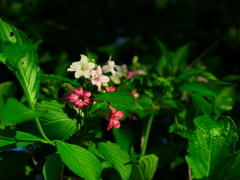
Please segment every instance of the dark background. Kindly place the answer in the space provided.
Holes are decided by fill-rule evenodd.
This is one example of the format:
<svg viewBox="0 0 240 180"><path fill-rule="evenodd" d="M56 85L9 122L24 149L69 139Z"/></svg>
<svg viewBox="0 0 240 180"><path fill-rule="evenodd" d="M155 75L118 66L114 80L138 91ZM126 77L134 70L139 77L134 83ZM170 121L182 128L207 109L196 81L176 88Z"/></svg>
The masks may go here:
<svg viewBox="0 0 240 180"><path fill-rule="evenodd" d="M70 63L79 60L79 54L85 54L86 50L98 54L98 59L105 62L111 54L113 59L119 63L129 63L134 55L138 55L141 61L155 61L157 57L161 54L156 44L155 36L172 50L187 43L191 43L191 47L189 63L199 56L202 53L207 50L209 46L214 45L202 60L203 64L206 64L211 72L220 78L227 75L240 72L237 63L239 59L240 28L240 13L239 9L240 5L240 1L228 0L215 1L207 0L135 0L130 1L126 0L103 0L99 1L87 0L26 0L22 1L12 0L0 0L0 17L6 22L15 26L24 32L34 42L40 39L43 41L40 46L38 52L40 59L48 54L48 60L43 60L41 66L47 73L53 73L51 69L61 54L65 54ZM211 56L211 61L204 59L209 59Z"/></svg>

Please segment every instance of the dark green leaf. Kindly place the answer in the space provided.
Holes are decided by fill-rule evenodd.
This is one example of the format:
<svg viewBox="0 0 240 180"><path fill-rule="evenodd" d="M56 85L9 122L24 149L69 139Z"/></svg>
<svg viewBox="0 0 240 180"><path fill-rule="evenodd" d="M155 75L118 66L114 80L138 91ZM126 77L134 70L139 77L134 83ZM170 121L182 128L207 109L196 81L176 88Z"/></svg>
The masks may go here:
<svg viewBox="0 0 240 180"><path fill-rule="evenodd" d="M83 148L76 145L69 144L62 141L56 141L57 148L61 157L62 161L68 166L68 168L76 174L83 178L90 180L96 180L100 179L101 169L101 164L97 157L95 156L89 151Z"/></svg>
<svg viewBox="0 0 240 180"><path fill-rule="evenodd" d="M60 81L65 83L69 83L75 86L79 87L80 85L79 83L74 80L64 77L58 75L48 74L43 74L45 75L41 75L40 78L42 80L53 80Z"/></svg>
<svg viewBox="0 0 240 180"><path fill-rule="evenodd" d="M133 143L133 134L128 127L122 125L120 129L113 128L113 133L117 143L122 149L129 153Z"/></svg>
<svg viewBox="0 0 240 180"><path fill-rule="evenodd" d="M187 44L183 46L182 46L175 51L174 54L172 61L172 64L173 74L175 74L179 71L182 71L186 66L187 60L189 53L189 45L191 44Z"/></svg>
<svg viewBox="0 0 240 180"><path fill-rule="evenodd" d="M211 115L213 108L211 104L199 93L193 93L189 95L189 104L187 106L186 123L189 128L194 129L194 124L193 122L194 118L205 114L206 113L207 115Z"/></svg>
<svg viewBox="0 0 240 180"><path fill-rule="evenodd" d="M5 95L5 96L9 96L10 97L15 95L17 89L15 88L17 88L15 83L11 81L7 81L9 82L4 82L0 84L0 96Z"/></svg>
<svg viewBox="0 0 240 180"><path fill-rule="evenodd" d="M25 166L27 165L30 158L28 154L24 152L10 151L6 151L4 152L0 152L0 179L3 179L10 178L16 174L21 172L25 170Z"/></svg>
<svg viewBox="0 0 240 180"><path fill-rule="evenodd" d="M43 170L44 179L47 180L58 180L60 178L63 168L64 165L59 155L60 154L55 153L47 157L47 159L44 165Z"/></svg>
<svg viewBox="0 0 240 180"><path fill-rule="evenodd" d="M191 83L186 83L180 86L179 89L181 91L188 91L197 92L203 95L207 95L215 97L216 96L218 95L212 90L210 88L206 83L200 82L189 82Z"/></svg>
<svg viewBox="0 0 240 180"><path fill-rule="evenodd" d="M172 57L171 53L165 45L160 41L156 38L157 43L159 48L161 49L162 55L160 59L158 61L156 66L156 70L160 76L164 77L164 75L168 75L169 71L169 68L168 63L170 63Z"/></svg>

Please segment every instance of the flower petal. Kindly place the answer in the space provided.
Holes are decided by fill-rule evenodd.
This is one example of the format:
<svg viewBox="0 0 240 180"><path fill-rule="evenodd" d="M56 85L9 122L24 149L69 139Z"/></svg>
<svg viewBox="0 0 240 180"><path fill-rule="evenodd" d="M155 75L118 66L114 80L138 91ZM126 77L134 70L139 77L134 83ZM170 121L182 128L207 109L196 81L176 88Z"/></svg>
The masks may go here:
<svg viewBox="0 0 240 180"><path fill-rule="evenodd" d="M98 64L97 72L98 76L102 76L102 69Z"/></svg>
<svg viewBox="0 0 240 180"><path fill-rule="evenodd" d="M90 72L91 71L87 70L83 72L83 76L86 78L90 78Z"/></svg>
<svg viewBox="0 0 240 180"><path fill-rule="evenodd" d="M83 72L79 70L75 72L75 78L80 78L83 74Z"/></svg>
<svg viewBox="0 0 240 180"><path fill-rule="evenodd" d="M107 76L102 75L100 78L100 81L104 83L106 83L110 81L110 78Z"/></svg>
<svg viewBox="0 0 240 180"><path fill-rule="evenodd" d="M114 114L116 119L121 119L124 115L125 114L121 111L118 111Z"/></svg>
<svg viewBox="0 0 240 180"><path fill-rule="evenodd" d="M111 123L113 123L113 127L118 128L116 129L120 128L120 122L117 120L115 120Z"/></svg>
<svg viewBox="0 0 240 180"><path fill-rule="evenodd" d="M110 66L108 65L106 65L102 67L103 72L105 73L110 72Z"/></svg>
<svg viewBox="0 0 240 180"><path fill-rule="evenodd" d="M82 65L83 64L87 64L88 62L88 58L86 56L82 56L80 61Z"/></svg>
<svg viewBox="0 0 240 180"><path fill-rule="evenodd" d="M91 62L90 61L87 65L89 70L93 69L95 66L95 64Z"/></svg>

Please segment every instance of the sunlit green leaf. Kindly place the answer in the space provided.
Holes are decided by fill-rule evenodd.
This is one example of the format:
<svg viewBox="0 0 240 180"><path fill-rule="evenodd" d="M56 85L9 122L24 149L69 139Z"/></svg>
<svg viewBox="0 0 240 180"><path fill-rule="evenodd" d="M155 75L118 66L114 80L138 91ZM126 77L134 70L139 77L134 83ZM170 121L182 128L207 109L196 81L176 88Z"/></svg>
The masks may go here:
<svg viewBox="0 0 240 180"><path fill-rule="evenodd" d="M148 155L146 155L141 157L139 161L139 166L142 172L144 179L145 180L151 180L153 177L157 169L158 159L158 157L156 155L152 154Z"/></svg>
<svg viewBox="0 0 240 180"><path fill-rule="evenodd" d="M77 121L74 117L73 119L68 117L68 113L67 115L64 110L67 110L64 108L64 104L59 104L58 101L52 100L54 101L44 101L37 103L35 107L36 111L41 112L45 112L47 109L47 112L40 119L43 129L45 133L50 139L54 139L65 140L67 139L74 134L77 129Z"/></svg>
<svg viewBox="0 0 240 180"><path fill-rule="evenodd" d="M132 166L132 170L130 178L132 180L145 180L141 170L139 166L139 165L134 163Z"/></svg>
<svg viewBox="0 0 240 180"><path fill-rule="evenodd" d="M0 149L3 150L12 149L25 146L31 144L35 142L46 142L46 141L40 138L28 133L14 130L10 129L0 129Z"/></svg>
<svg viewBox="0 0 240 180"><path fill-rule="evenodd" d="M62 141L56 141L57 148L61 158L68 168L76 174L83 178L90 180L96 180L100 179L101 168L101 164L97 157L95 156L89 151L79 146L66 143Z"/></svg>
<svg viewBox="0 0 240 180"><path fill-rule="evenodd" d="M116 144L108 142L104 143L102 142L98 144L98 147L101 153L106 157L107 161L108 161L113 164L114 168L118 171L122 179L123 180L127 180L129 177L131 173L132 165L130 164L126 164L130 162L130 158L128 154L124 151Z"/></svg>
<svg viewBox="0 0 240 180"><path fill-rule="evenodd" d="M33 49L31 41L19 30L16 28L4 22L0 19L0 39L8 44L11 44L10 47L5 46L5 54L7 57L6 63L10 69L11 69L18 79L24 91L27 98L31 104L29 105L33 105L36 103L40 84L39 77L38 57L35 49ZM26 47L27 51L23 50L25 51L23 52L19 50L22 50L26 48L19 48L22 44L22 47ZM15 59L15 56L12 55L16 53L17 50L18 58L19 59ZM11 47L12 46L20 46L16 48Z"/></svg>
<svg viewBox="0 0 240 180"><path fill-rule="evenodd" d="M195 119L194 121L197 127L196 131L193 134L192 139L189 144L189 154L185 157L192 170L192 177L198 179L204 178L205 177L209 177L212 172L215 171L218 166L223 160L225 158L233 152L234 143L237 139L237 131L234 122L231 118L224 116L220 118L216 121L212 120L208 115L204 115Z"/></svg>
<svg viewBox="0 0 240 180"><path fill-rule="evenodd" d="M18 99L10 98L9 98L6 103L6 104L1 111L1 115L2 125L4 126L14 124L21 123L25 121L33 120L37 117L41 116L45 112L39 112L32 110L25 106L21 103L16 100Z"/></svg>
<svg viewBox="0 0 240 180"><path fill-rule="evenodd" d="M96 100L99 101L103 101L112 102L112 106L118 110L124 111L124 110L128 109L132 109L135 105L133 96L128 92L126 91L115 91L113 92L108 92L104 94L100 94L96 95ZM123 100L124 98L124 102Z"/></svg>

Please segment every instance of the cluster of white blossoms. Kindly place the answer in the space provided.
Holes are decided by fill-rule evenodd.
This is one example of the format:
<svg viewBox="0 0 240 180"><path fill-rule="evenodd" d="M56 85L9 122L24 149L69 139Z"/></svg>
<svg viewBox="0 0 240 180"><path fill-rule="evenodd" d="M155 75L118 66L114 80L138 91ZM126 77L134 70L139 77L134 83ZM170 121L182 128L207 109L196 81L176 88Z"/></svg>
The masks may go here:
<svg viewBox="0 0 240 180"><path fill-rule="evenodd" d="M101 74L104 73L111 72L114 77L118 73L114 70L115 66L115 62L113 61L111 61L111 55L108 61L108 64L102 67L102 68L98 65L96 70L92 70L96 67L96 64L92 62L89 62L89 60L86 55L81 55L81 57L80 61L76 62L73 62L67 70L68 71L76 72L75 73L75 78L79 78L83 76L86 78L90 78L91 76L91 80L92 84L97 86L99 91L101 90L101 85L110 81L110 78L107 76Z"/></svg>

